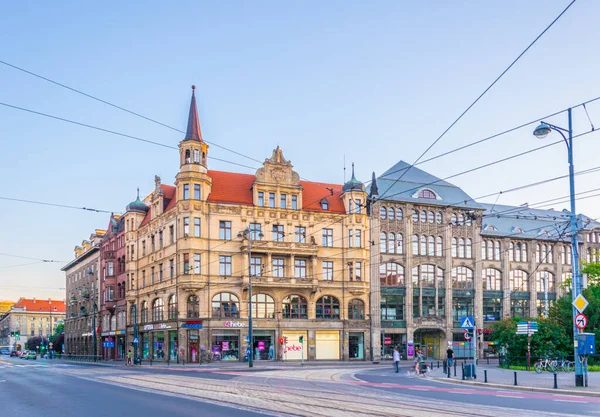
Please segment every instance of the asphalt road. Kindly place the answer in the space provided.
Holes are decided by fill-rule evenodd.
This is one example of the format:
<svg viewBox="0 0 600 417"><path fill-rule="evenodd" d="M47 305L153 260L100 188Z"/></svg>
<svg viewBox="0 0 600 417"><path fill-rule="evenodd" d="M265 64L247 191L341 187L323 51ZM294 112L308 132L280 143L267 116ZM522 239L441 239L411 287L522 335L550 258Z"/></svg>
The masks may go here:
<svg viewBox="0 0 600 417"><path fill-rule="evenodd" d="M29 361L12 358L8 360L3 358L0 364L0 416L47 417L112 417L116 415L143 416L194 417L216 417L233 416L264 417L266 414L194 400L131 389L66 375L54 371L66 367L85 367L85 365L67 365L41 360Z"/></svg>

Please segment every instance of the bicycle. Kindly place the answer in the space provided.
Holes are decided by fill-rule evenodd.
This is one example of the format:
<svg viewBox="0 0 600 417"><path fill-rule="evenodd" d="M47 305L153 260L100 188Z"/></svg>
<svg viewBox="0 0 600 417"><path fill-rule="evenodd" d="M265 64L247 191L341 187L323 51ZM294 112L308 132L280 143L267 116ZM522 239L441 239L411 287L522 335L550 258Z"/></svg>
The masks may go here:
<svg viewBox="0 0 600 417"><path fill-rule="evenodd" d="M534 365L534 369L536 373L540 373L545 370L550 372L554 372L556 369L557 363L555 360L551 360L546 357L545 359L540 358Z"/></svg>

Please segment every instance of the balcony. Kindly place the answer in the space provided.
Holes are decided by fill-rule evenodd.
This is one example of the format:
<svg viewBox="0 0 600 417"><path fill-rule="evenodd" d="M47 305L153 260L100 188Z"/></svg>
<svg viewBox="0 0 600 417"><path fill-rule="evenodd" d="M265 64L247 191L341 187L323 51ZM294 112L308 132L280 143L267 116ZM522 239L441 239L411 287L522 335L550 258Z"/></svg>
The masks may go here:
<svg viewBox="0 0 600 417"><path fill-rule="evenodd" d="M259 253L284 254L288 255L291 254L302 256L307 256L316 255L318 251L318 247L316 244L308 243L284 242L280 242L265 240L252 241L252 252ZM247 251L247 245L243 245L240 250Z"/></svg>

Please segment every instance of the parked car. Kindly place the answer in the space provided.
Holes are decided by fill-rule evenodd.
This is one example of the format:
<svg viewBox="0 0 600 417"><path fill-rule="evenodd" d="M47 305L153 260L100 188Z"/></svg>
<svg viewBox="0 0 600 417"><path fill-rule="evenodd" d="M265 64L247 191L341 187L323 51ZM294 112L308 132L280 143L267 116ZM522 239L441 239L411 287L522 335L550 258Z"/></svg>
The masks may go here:
<svg viewBox="0 0 600 417"><path fill-rule="evenodd" d="M10 350L6 349L2 349L1 351L0 349L0 355L10 355Z"/></svg>
<svg viewBox="0 0 600 417"><path fill-rule="evenodd" d="M33 351L26 351L24 355L25 359L29 360L30 359L36 360L37 358L37 354Z"/></svg>
<svg viewBox="0 0 600 417"><path fill-rule="evenodd" d="M14 350L10 352L10 357L17 357L19 356L19 352L18 352Z"/></svg>

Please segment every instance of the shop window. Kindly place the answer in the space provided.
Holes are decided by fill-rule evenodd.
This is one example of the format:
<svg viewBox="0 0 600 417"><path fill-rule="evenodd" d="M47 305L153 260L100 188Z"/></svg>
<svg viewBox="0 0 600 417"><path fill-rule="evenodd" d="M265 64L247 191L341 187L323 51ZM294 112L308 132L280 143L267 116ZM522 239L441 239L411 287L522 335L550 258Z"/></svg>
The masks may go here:
<svg viewBox="0 0 600 417"><path fill-rule="evenodd" d="M338 299L332 296L324 296L319 298L316 304L316 319L340 319L340 308Z"/></svg>
<svg viewBox="0 0 600 417"><path fill-rule="evenodd" d="M382 295L381 298L380 308L381 312L381 320L404 320L404 295Z"/></svg>
<svg viewBox="0 0 600 417"><path fill-rule="evenodd" d="M306 299L304 297L297 295L291 295L283 299L282 308L282 319L306 319L308 318L307 314L308 306Z"/></svg>
<svg viewBox="0 0 600 417"><path fill-rule="evenodd" d="M483 298L483 317L484 321L498 321L502 320L502 298Z"/></svg>
<svg viewBox="0 0 600 417"><path fill-rule="evenodd" d="M214 296L212 300L212 309L214 318L239 318L239 301L238 297L233 294L229 293L219 293Z"/></svg>
<svg viewBox="0 0 600 417"><path fill-rule="evenodd" d="M195 295L190 295L187 300L187 318L198 318L199 316L199 297ZM175 302L176 304L176 299Z"/></svg>
<svg viewBox="0 0 600 417"><path fill-rule="evenodd" d="M252 295L252 306L253 314L255 318L274 318L275 305L274 301L272 297L266 294L259 294Z"/></svg>
<svg viewBox="0 0 600 417"><path fill-rule="evenodd" d="M517 300L515 299L510 301L511 317L515 318L518 317L522 318L530 316L530 307L529 300Z"/></svg>
<svg viewBox="0 0 600 417"><path fill-rule="evenodd" d="M356 299L349 301L348 310L348 318L351 320L364 320L364 312L365 310L363 301Z"/></svg>

